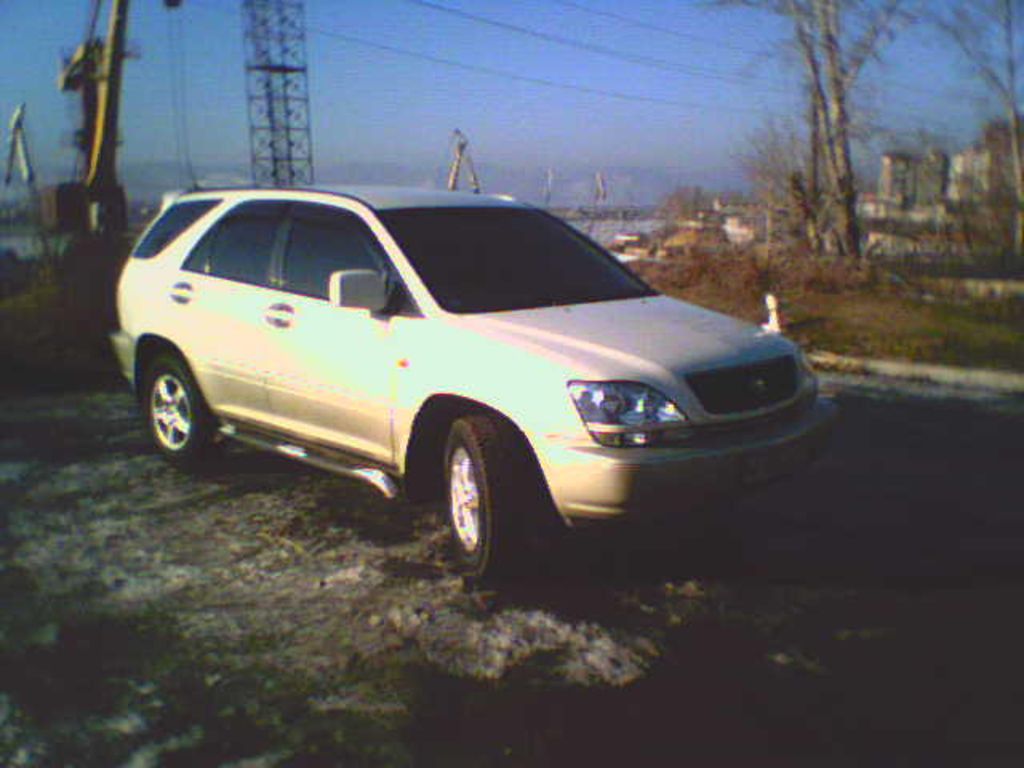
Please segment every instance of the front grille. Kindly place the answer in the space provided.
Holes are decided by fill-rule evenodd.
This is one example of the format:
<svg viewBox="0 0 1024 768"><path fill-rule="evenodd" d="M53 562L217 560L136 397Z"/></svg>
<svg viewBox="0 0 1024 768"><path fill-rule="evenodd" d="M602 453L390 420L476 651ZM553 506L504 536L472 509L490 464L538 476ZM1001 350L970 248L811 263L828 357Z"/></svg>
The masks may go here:
<svg viewBox="0 0 1024 768"><path fill-rule="evenodd" d="M761 409L786 400L795 395L797 386L797 370L793 356L785 356L754 364L713 370L687 375L686 381L699 400L706 412L713 414L729 414Z"/></svg>

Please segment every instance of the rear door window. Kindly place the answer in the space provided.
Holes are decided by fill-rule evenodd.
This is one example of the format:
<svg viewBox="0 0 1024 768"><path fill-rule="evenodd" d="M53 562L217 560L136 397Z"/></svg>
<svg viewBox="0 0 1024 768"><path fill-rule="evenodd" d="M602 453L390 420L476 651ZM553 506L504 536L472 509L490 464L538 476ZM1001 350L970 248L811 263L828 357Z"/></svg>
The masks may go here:
<svg viewBox="0 0 1024 768"><path fill-rule="evenodd" d="M328 298L328 281L331 273L340 270L369 269L383 273L387 262L386 257L375 236L363 220L353 213L332 207L309 204L297 204L292 211L292 222L283 261L280 287L286 291L323 299Z"/></svg>
<svg viewBox="0 0 1024 768"><path fill-rule="evenodd" d="M217 223L197 245L184 265L184 269L243 283L265 286L270 284L271 259L286 207L285 202L255 201L244 204L233 210Z"/></svg>

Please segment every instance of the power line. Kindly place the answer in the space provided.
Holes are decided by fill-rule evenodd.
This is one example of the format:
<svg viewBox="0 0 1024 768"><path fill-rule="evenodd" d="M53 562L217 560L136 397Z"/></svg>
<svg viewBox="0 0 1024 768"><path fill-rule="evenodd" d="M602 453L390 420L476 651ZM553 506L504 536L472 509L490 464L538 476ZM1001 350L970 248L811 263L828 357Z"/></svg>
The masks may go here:
<svg viewBox="0 0 1024 768"><path fill-rule="evenodd" d="M193 167L187 117L188 109L186 68L187 70L186 51L179 14L169 9L167 17L168 42L170 57L170 81L172 101L172 110L174 119L173 128L175 135L179 175L184 170L192 187L198 187L197 178Z"/></svg>
<svg viewBox="0 0 1024 768"><path fill-rule="evenodd" d="M548 87L629 101L655 104L690 109L702 109L708 106L675 100L592 87L523 75L509 71L468 63L367 40L331 30L309 27L311 33L338 39L351 43L401 56L468 71L472 71L500 78Z"/></svg>
<svg viewBox="0 0 1024 768"><path fill-rule="evenodd" d="M702 102L696 103L594 87L545 78L534 77L505 70L415 51L401 47L373 41L333 30L312 26L306 26L309 33L392 54L398 56L512 81L572 92L624 101L657 105L690 110L706 111L713 109L720 112L753 114L772 119L790 117L762 109L717 105ZM893 130L874 123L868 123L870 129ZM210 11L222 13L221 9L207 6ZM419 4L416 0L406 0Z"/></svg>
<svg viewBox="0 0 1024 768"><path fill-rule="evenodd" d="M506 22L434 3L427 0L402 0L402 2L446 14L469 21L540 40L637 65L684 73L708 79L746 84L753 82L754 78L738 75L730 75L694 67L663 59L625 52L620 50ZM762 87L772 90L783 91L780 87L762 84Z"/></svg>
<svg viewBox="0 0 1024 768"><path fill-rule="evenodd" d="M618 13L593 9L572 0L546 0L550 2L592 16L601 17L641 29L652 31L703 44L716 48L730 50L758 57L762 52L753 49L724 42L711 40L696 34L684 32L657 24L650 23L634 17ZM914 84L890 79L886 84L891 87L931 96L947 96L939 91ZM417 0L406 0L413 2Z"/></svg>
<svg viewBox="0 0 1024 768"><path fill-rule="evenodd" d="M601 17L641 29L660 33L678 38L711 46L720 49L726 49L755 55L758 53L751 49L724 42L712 41L699 35L680 31L675 29L652 23L618 13L593 9L571 0L546 0L550 2L583 13L597 17Z"/></svg>
<svg viewBox="0 0 1024 768"><path fill-rule="evenodd" d="M705 103L696 103L588 86L545 78L534 77L513 72L420 52L369 40L337 31L314 26L307 25L307 31L311 34L340 40L367 48L386 52L399 56L463 70L475 72L499 78L552 88L627 101L696 110L705 110L710 106ZM223 15L230 15L219 7L205 6L207 10ZM737 110L730 108L734 111L758 112L752 109Z"/></svg>

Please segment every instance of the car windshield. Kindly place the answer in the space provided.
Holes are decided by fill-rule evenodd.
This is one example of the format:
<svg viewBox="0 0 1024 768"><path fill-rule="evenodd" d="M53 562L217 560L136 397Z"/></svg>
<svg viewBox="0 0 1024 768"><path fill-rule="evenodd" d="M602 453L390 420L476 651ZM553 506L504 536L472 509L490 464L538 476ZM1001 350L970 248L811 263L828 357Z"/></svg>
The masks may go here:
<svg viewBox="0 0 1024 768"><path fill-rule="evenodd" d="M657 295L654 291L595 244L558 219L540 210L494 207L398 209L380 212L381 218L436 301L448 312L468 314L615 300Z"/></svg>

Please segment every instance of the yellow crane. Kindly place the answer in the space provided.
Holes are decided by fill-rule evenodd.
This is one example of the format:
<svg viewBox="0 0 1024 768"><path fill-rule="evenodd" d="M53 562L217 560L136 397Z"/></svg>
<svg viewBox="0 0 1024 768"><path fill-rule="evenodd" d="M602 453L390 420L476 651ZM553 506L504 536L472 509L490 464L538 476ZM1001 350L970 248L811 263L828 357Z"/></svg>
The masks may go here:
<svg viewBox="0 0 1024 768"><path fill-rule="evenodd" d="M96 30L104 0L91 0L86 37L63 66L57 82L61 90L81 94L82 122L75 139L82 158L75 180L47 190L43 197L44 220L52 227L67 230L113 233L123 231L126 221L126 196L117 174L118 124L129 0L111 0L106 38L97 37ZM274 183L312 182L312 164L308 124L308 98L305 94L305 56L303 40L302 3L291 0L243 0L247 23L247 40L261 52L279 54L283 60L267 61L265 55L247 63L247 72L263 75L262 87L249 94L250 102L266 100L269 123L250 128L261 136L269 131L271 156L258 159L272 163ZM167 9L179 8L183 0L162 0ZM276 174L286 163L288 172L284 182ZM284 145L286 158L277 157L277 150ZM254 142L254 163L257 149L268 142ZM474 186L479 186L469 160ZM250 119L260 110L250 110ZM300 63L294 58L301 49Z"/></svg>
<svg viewBox="0 0 1024 768"><path fill-rule="evenodd" d="M80 93L82 108L82 123L76 134L76 144L83 159L75 180L47 191L44 200L44 219L56 228L111 233L123 231L126 220L126 203L124 190L118 179L116 165L121 87L129 0L111 0L106 39L96 37L96 29L103 0L92 0L86 37L63 67L58 77L58 86L63 91Z"/></svg>

